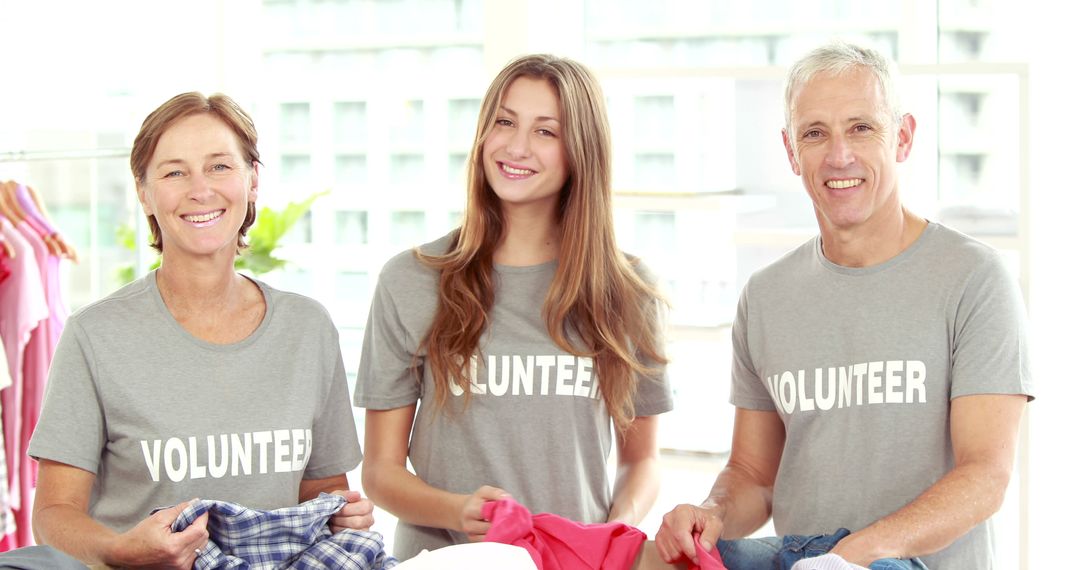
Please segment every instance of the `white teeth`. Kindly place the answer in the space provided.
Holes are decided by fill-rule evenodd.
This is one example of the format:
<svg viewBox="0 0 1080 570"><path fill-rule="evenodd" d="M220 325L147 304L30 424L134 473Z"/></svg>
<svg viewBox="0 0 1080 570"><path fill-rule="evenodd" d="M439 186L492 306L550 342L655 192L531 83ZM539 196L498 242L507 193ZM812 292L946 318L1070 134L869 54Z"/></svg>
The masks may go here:
<svg viewBox="0 0 1080 570"><path fill-rule="evenodd" d="M853 187L858 185L862 183L864 179L849 179L845 180L830 180L826 182L826 186L832 189L845 189Z"/></svg>
<svg viewBox="0 0 1080 570"><path fill-rule="evenodd" d="M527 169L520 169L508 166L504 163L500 165L504 171L510 174L519 175L528 175L533 173L534 171Z"/></svg>
<svg viewBox="0 0 1080 570"><path fill-rule="evenodd" d="M190 215L184 216L185 220L195 223L200 223L209 221L215 219L223 214L225 210L219 210L211 213L196 215Z"/></svg>

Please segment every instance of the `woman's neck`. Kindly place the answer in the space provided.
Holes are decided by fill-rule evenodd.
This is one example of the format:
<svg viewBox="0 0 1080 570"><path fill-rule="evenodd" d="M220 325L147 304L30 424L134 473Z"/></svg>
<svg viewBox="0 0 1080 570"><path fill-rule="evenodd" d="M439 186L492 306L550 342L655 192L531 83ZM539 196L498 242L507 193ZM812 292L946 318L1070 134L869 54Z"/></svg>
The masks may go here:
<svg viewBox="0 0 1080 570"><path fill-rule="evenodd" d="M561 232L553 212L546 215L538 215L534 212L527 215L523 212L515 212L504 209L505 230L499 244L494 251L493 260L496 264L512 266L524 266L537 265L558 258Z"/></svg>

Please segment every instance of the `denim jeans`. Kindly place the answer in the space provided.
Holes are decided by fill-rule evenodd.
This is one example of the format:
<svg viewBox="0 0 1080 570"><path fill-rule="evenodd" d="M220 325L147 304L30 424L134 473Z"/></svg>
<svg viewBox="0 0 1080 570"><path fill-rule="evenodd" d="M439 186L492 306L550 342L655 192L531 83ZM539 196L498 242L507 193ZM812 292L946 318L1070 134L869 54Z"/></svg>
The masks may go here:
<svg viewBox="0 0 1080 570"><path fill-rule="evenodd" d="M842 528L831 535L789 535L781 537L772 537L717 541L717 548L724 564L730 570L788 570L799 560L823 555L827 553L842 539L850 534L849 530ZM904 559L888 558L874 561L869 568L873 570L927 570L926 566L918 559Z"/></svg>

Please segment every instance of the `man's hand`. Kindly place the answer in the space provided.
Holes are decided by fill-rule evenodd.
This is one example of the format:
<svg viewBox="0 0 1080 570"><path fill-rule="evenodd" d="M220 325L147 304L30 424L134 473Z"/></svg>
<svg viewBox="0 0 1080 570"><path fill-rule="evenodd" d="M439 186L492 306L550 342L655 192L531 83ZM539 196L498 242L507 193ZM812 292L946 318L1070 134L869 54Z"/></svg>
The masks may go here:
<svg viewBox="0 0 1080 570"><path fill-rule="evenodd" d="M668 563L674 563L684 558L691 560L695 564L699 564L693 535L700 534L699 540L703 548L707 551L712 549L719 538L723 529L723 523L718 509L683 504L664 515L662 524L655 537L656 548L663 560Z"/></svg>

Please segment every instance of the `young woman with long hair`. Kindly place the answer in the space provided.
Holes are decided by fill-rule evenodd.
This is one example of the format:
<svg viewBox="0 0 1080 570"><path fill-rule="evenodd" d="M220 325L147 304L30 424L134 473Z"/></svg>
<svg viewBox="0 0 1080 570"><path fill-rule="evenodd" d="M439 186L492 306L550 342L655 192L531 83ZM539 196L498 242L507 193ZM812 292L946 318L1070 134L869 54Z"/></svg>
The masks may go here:
<svg viewBox="0 0 1080 570"><path fill-rule="evenodd" d="M483 538L489 525L481 516L482 502L509 495L535 512L549 512L587 523L614 521L638 524L655 500L658 487L657 415L671 409L659 319L662 303L650 275L638 261L617 249L613 230L610 137L603 96L596 78L578 62L545 55L528 55L512 62L496 76L483 101L468 169L467 207L461 226L443 238L392 258L382 270L368 320L354 403L367 409L363 486L377 504L399 517L394 551L405 559L427 549ZM607 466L614 425L618 467L613 492L609 490Z"/></svg>

